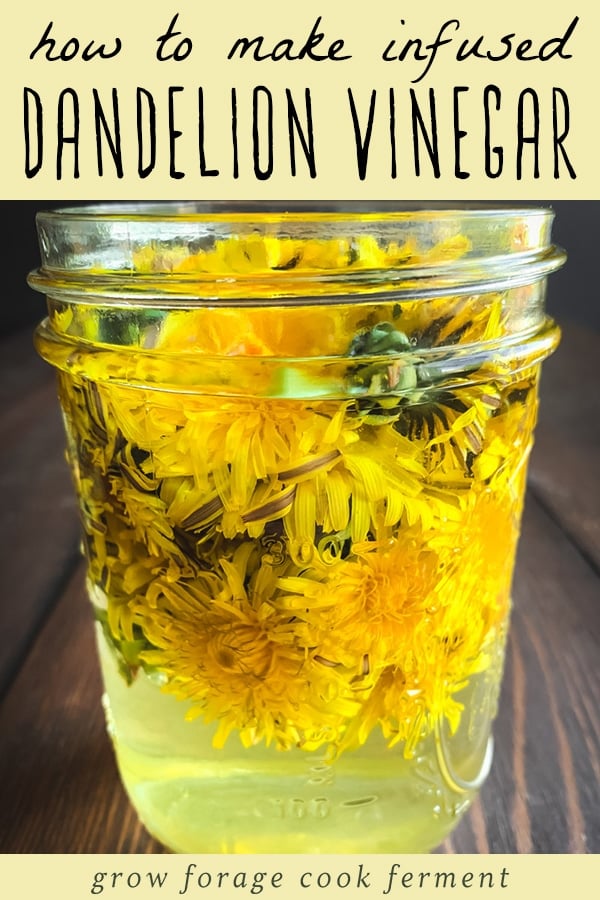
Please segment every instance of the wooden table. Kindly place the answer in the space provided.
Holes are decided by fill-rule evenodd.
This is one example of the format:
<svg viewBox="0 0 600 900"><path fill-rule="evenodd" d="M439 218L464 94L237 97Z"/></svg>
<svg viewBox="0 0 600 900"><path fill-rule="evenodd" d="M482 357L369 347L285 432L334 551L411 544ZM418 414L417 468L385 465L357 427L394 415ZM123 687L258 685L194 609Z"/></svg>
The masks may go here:
<svg viewBox="0 0 600 900"><path fill-rule="evenodd" d="M3 503L0 525L0 785L0 852L162 852L140 825L120 786L100 707L101 686L96 662L90 611L85 600L75 504L63 454L63 438L52 374L34 355L29 334L16 336L0 345L0 494ZM443 852L600 853L600 377L600 335L568 326L559 352L545 364L541 416L530 471L530 481L514 590L515 607L501 706L497 724L494 768L478 800L451 838L439 849Z"/></svg>

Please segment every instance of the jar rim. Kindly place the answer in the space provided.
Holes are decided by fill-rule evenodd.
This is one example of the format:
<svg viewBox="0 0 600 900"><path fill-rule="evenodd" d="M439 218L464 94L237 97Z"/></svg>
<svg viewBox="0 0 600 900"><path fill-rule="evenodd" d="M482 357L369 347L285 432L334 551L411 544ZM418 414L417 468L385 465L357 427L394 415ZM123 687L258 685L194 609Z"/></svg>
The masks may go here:
<svg viewBox="0 0 600 900"><path fill-rule="evenodd" d="M32 288L76 301L179 306L209 302L225 305L277 303L287 304L369 302L381 297L416 298L477 291L501 290L538 281L562 265L566 254L551 243L552 209L541 205L524 206L472 203L459 207L449 202L428 203L347 201L321 203L230 201L178 201L116 202L46 210L36 215L42 265L28 277Z"/></svg>
<svg viewBox="0 0 600 900"><path fill-rule="evenodd" d="M300 220L320 222L345 218L371 222L377 220L390 221L439 219L441 215L463 219L500 218L508 215L554 219L553 207L540 204L487 203L479 201L466 202L460 205L450 201L433 201L425 203L418 201L291 201L198 200L178 201L151 200L147 201L110 201L52 208L38 212L36 218L40 222L58 220L69 221L95 219L106 221L128 218L173 221L181 221L190 218L200 222L207 220L263 221L282 220Z"/></svg>

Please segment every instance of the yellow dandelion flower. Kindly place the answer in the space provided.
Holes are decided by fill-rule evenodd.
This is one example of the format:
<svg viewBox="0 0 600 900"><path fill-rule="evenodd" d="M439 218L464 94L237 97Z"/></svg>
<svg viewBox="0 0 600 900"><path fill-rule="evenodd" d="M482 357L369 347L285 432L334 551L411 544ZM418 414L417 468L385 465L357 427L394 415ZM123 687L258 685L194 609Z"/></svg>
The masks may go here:
<svg viewBox="0 0 600 900"><path fill-rule="evenodd" d="M401 406L394 427L414 445L421 445L423 452L423 460L428 472L428 483L442 488L447 484L454 490L468 487L473 475L473 464L483 450L485 435L490 421L501 404L499 393L493 384L476 385L449 390L434 390L411 398Z"/></svg>
<svg viewBox="0 0 600 900"><path fill-rule="evenodd" d="M360 716L355 717L344 734L338 752L359 747L365 743L374 729L379 728L391 747L401 742L404 746L403 750L405 758L411 758L420 739L426 736L428 731L426 698L418 680L410 673L406 673L401 667L389 666L381 671L377 681L362 707Z"/></svg>
<svg viewBox="0 0 600 900"><path fill-rule="evenodd" d="M252 545L243 545L231 561L220 560L221 578L204 576L191 582L168 585L158 579L153 585L151 600L138 610L144 633L156 649L142 651L141 662L158 668L166 677L164 690L190 702L188 718L202 716L206 722L218 722L214 740L221 747L233 730L247 747L263 740L284 748L329 742L335 739L346 716L358 708L331 669L318 664L294 639L294 619L275 607L262 596L274 589L273 577L259 570L249 593L244 586L249 555L254 551Z"/></svg>
<svg viewBox="0 0 600 900"><path fill-rule="evenodd" d="M160 247L155 243L151 242L133 252L133 264L136 270L142 274L150 274L157 271L172 271L178 268L189 253L186 247L182 245L168 248Z"/></svg>
<svg viewBox="0 0 600 900"><path fill-rule="evenodd" d="M503 306L503 295L498 293L487 293L477 296L445 296L424 301L412 301L402 305L402 327L417 348L428 348L458 344L469 344L499 338L503 332L506 313Z"/></svg>
<svg viewBox="0 0 600 900"><path fill-rule="evenodd" d="M364 674L365 656L369 659L369 675L402 658L412 646L416 624L428 615L428 609L434 602L434 591L440 576L440 560L435 552L425 549L414 541L392 541L384 546L371 542L353 546L354 559L338 561L335 566L297 576L282 577L279 582L281 589L288 592L279 602L315 629L315 639L319 639L319 651L324 657L349 667L354 666Z"/></svg>
<svg viewBox="0 0 600 900"><path fill-rule="evenodd" d="M503 390L500 403L496 413L487 426L483 446L483 451L474 464L473 470L479 480L499 490L509 491L515 496L522 496L521 484L532 445L532 435L536 420L538 403L536 378L530 373L525 373L525 377L507 387Z"/></svg>

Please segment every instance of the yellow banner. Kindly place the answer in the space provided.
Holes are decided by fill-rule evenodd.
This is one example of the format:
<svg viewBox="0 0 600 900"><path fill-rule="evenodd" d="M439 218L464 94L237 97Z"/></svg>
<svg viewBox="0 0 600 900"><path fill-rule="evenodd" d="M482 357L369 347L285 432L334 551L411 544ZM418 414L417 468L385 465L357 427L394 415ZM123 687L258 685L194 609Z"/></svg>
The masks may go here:
<svg viewBox="0 0 600 900"><path fill-rule="evenodd" d="M51 4L25 4L16 8L3 57L2 99L4 130L0 194L4 199L102 197L117 199L357 199L600 198L600 184L594 138L600 6L590 0L573 5L528 3L517 0L485 5L478 0L405 4L392 0L373 0L361 5L339 0L286 4L278 0L230 0L220 5L163 3L154 5L104 0L93 16L87 3L57 0Z"/></svg>
<svg viewBox="0 0 600 900"><path fill-rule="evenodd" d="M540 896L552 900L576 895L579 900L595 900L600 872L600 859L595 856L516 856L512 855L406 856L381 855L329 856L277 855L273 856L93 855L62 856L58 855L24 856L0 857L0 875L4 896L75 900L101 896L103 900L171 900L207 898L230 900L255 896L292 899L319 897L328 900L355 898L418 898L422 900L441 900L445 897L526 900Z"/></svg>

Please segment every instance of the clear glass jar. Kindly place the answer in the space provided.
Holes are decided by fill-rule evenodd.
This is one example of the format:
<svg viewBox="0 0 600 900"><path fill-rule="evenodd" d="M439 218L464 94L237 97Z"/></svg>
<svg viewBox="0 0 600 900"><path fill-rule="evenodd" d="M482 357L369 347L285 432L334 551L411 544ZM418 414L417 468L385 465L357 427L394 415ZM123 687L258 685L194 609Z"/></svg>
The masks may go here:
<svg viewBox="0 0 600 900"><path fill-rule="evenodd" d="M210 204L112 205L43 213L37 218L43 264L29 282L47 295L48 317L37 330L37 349L56 368L85 540L89 584L105 685L106 717L124 784L145 826L166 846L179 852L410 852L431 850L452 830L480 787L492 760L491 726L496 710L510 607L511 580L535 417L540 363L557 344L558 330L544 312L545 277L564 261L550 239L552 212L545 209L441 209L369 212L358 208L270 210Z"/></svg>

